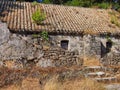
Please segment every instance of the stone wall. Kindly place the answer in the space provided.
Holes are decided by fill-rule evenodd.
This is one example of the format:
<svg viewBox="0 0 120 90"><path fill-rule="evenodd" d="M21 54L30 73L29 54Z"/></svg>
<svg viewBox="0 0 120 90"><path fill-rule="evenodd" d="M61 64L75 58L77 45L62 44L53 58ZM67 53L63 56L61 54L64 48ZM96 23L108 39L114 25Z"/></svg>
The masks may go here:
<svg viewBox="0 0 120 90"><path fill-rule="evenodd" d="M74 36L70 35L72 36L67 35L69 36L63 35L50 35L50 40L52 44L52 46L56 46L61 47L60 45L62 40L68 40L69 41L68 46L68 51L76 52L79 53L79 54L82 58L84 55L84 51L83 53L84 49L83 51L84 47L83 49L84 45L83 37L81 36Z"/></svg>
<svg viewBox="0 0 120 90"><path fill-rule="evenodd" d="M69 51L78 52L81 58L87 58L92 57L100 59L101 55L101 45L100 38L96 36L87 35L81 36L83 35L79 36L68 36L60 35L56 35L54 36L50 36L51 39L50 39L53 44L51 45L56 46L56 45L60 47L61 47L60 44L62 40L68 40L69 41L68 48Z"/></svg>
<svg viewBox="0 0 120 90"><path fill-rule="evenodd" d="M80 57L78 53L74 52L72 52L56 47L58 48L54 47L52 47L48 50L44 50L44 57L43 55L42 59L39 60L37 65L44 67L50 66L54 66L52 67L56 66L54 67L66 66L68 67L74 65L81 66L83 63L83 58Z"/></svg>
<svg viewBox="0 0 120 90"><path fill-rule="evenodd" d="M60 48L56 46L56 48L54 47L49 46L49 49L45 50L44 51L44 46L45 46L42 41L41 37L37 37L37 38L32 35L28 35L22 34L24 35L18 34L14 34L9 32L9 28L8 30L6 24L2 23L0 23L0 55L1 62L0 60L0 65L3 65L5 62L6 66L8 62L11 63L16 69L16 65L22 67L23 67L28 64L27 63L32 61L33 63L37 64L37 66L45 67L50 66L54 67L55 66L67 66L78 65L82 65L82 59L79 59L79 57L78 53L70 51L60 49Z"/></svg>
<svg viewBox="0 0 120 90"><path fill-rule="evenodd" d="M101 42L102 42L104 46L104 50L102 50L102 53L104 53L103 57L101 59L101 63L103 63L103 65L120 65L120 38L119 37L115 37L111 36L110 38L113 44L111 48L111 51L106 53L106 45L107 39L105 37L101 37Z"/></svg>
<svg viewBox="0 0 120 90"><path fill-rule="evenodd" d="M113 44L111 48L111 51L109 52L106 51L106 43L107 41L106 36L97 36L87 35L81 36L83 35L78 36L54 35L50 35L49 38L50 38L49 49L45 50L44 49L44 45L41 38L40 37L38 38L33 37L33 35L28 35L22 34L24 35L18 34L14 34L10 32L5 23L1 23L0 21L0 57L1 61L10 60L18 60L18 62L24 63L29 61L33 61L39 66L43 67L52 66L52 67L57 66L67 66L78 65L82 65L82 63L83 59L93 57L100 59L101 63L106 64L116 65L120 63L120 38L118 37L114 37L112 36L110 37L113 42ZM68 46L68 50L61 49L61 41L64 40L68 40L69 42ZM0 62L0 65L2 65L2 62Z"/></svg>
<svg viewBox="0 0 120 90"><path fill-rule="evenodd" d="M84 37L84 58L92 58L90 57L98 59L98 61L101 57L101 46L100 37L96 36L86 35Z"/></svg>

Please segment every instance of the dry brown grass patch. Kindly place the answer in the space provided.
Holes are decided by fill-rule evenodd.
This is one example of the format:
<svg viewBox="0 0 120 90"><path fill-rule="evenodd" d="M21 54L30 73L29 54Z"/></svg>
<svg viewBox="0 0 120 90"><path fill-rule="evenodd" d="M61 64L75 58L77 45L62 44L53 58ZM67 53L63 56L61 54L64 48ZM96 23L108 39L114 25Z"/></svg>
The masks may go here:
<svg viewBox="0 0 120 90"><path fill-rule="evenodd" d="M49 80L46 84L44 88L44 90L105 90L105 89L104 85L90 79L86 78L87 79L77 80L73 80L71 81L69 80L62 83L58 82L57 79L58 78L53 78Z"/></svg>
<svg viewBox="0 0 120 90"><path fill-rule="evenodd" d="M87 78L82 80L68 81L63 84L63 88L65 88L62 90L105 90L104 85L90 79Z"/></svg>
<svg viewBox="0 0 120 90"><path fill-rule="evenodd" d="M41 90L41 85L40 87L39 79L35 78L27 78L22 81L21 90Z"/></svg>
<svg viewBox="0 0 120 90"><path fill-rule="evenodd" d="M85 58L84 60L84 64L82 65L87 66L95 66L99 65L97 66L101 65L98 59L90 57L89 58Z"/></svg>
<svg viewBox="0 0 120 90"><path fill-rule="evenodd" d="M62 85L59 81L58 83L57 76L56 76L54 77L47 82L44 87L44 90L63 90Z"/></svg>

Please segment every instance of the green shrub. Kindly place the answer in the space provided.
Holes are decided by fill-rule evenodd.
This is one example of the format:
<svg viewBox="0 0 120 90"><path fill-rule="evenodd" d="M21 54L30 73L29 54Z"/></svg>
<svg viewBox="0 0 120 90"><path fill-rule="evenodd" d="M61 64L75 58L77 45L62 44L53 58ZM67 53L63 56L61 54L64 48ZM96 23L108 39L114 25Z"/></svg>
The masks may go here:
<svg viewBox="0 0 120 90"><path fill-rule="evenodd" d="M85 7L91 7L93 4L94 3L90 0L87 0L80 2L80 6Z"/></svg>
<svg viewBox="0 0 120 90"><path fill-rule="evenodd" d="M48 41L48 32L46 31L42 31L41 33L41 37L45 40Z"/></svg>
<svg viewBox="0 0 120 90"><path fill-rule="evenodd" d="M73 1L69 2L70 5L75 6L79 6L79 2L80 4L79 0L71 0Z"/></svg>
<svg viewBox="0 0 120 90"><path fill-rule="evenodd" d="M118 18L115 16L111 16L111 23L116 25L116 26L120 27L120 22L118 22Z"/></svg>
<svg viewBox="0 0 120 90"><path fill-rule="evenodd" d="M43 40L48 41L48 32L46 31L42 31L41 33L33 34L32 35L33 38L37 38L41 37Z"/></svg>
<svg viewBox="0 0 120 90"><path fill-rule="evenodd" d="M99 4L98 3L98 7L103 9L107 9L111 7L111 4L103 2Z"/></svg>
<svg viewBox="0 0 120 90"><path fill-rule="evenodd" d="M39 9L33 13L32 18L35 23L39 25L40 23L41 25L42 21L44 21L46 17L45 13L42 13Z"/></svg>
<svg viewBox="0 0 120 90"><path fill-rule="evenodd" d="M48 4L52 3L51 2L50 0L44 0L43 3Z"/></svg>
<svg viewBox="0 0 120 90"><path fill-rule="evenodd" d="M38 2L37 1L33 1L32 4L32 6L34 6L38 5Z"/></svg>

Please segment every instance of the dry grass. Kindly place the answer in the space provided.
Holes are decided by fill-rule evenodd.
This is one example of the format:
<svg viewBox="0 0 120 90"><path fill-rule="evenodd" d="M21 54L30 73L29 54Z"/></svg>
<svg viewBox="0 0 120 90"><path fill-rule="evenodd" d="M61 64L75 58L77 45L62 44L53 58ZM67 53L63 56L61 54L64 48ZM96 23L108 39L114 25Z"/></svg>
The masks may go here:
<svg viewBox="0 0 120 90"><path fill-rule="evenodd" d="M41 86L39 82L39 79L35 78L26 78L26 79L22 81L21 90L41 90Z"/></svg>
<svg viewBox="0 0 120 90"><path fill-rule="evenodd" d="M95 66L99 65L97 66L101 65L98 59L90 57L91 58L85 58L84 60L84 64L82 65L87 66L94 66L97 65Z"/></svg>
<svg viewBox="0 0 120 90"><path fill-rule="evenodd" d="M21 90L20 86L16 85L11 85L0 89L1 90Z"/></svg>
<svg viewBox="0 0 120 90"><path fill-rule="evenodd" d="M2 68L0 69L0 73L3 73L1 74L0 75L0 83L1 87L0 90L104 90L103 85L89 79L78 78L80 77L79 75L77 79L66 79L62 81L63 80L58 80L62 78L58 77L60 78L53 76L49 76L51 77L43 79L41 78L47 74L47 76L52 75L57 75L61 73L61 72L65 72L71 70L81 70L81 68L75 67L76 66L69 68L61 67L63 68L43 68L45 69L41 68L35 67L31 69L19 70L14 70L6 68ZM41 83L42 81L42 85ZM52 77L54 78L51 78Z"/></svg>
<svg viewBox="0 0 120 90"><path fill-rule="evenodd" d="M105 90L104 85L97 82L89 79L85 79L80 81L79 80L69 81L63 82L63 84L59 83L56 79L52 79L46 83L44 90Z"/></svg>
<svg viewBox="0 0 120 90"><path fill-rule="evenodd" d="M7 60L4 62L7 67L9 68L13 68L13 67L15 64L15 62L11 60L7 61Z"/></svg>
<svg viewBox="0 0 120 90"><path fill-rule="evenodd" d="M44 90L63 90L62 85L59 81L58 83L57 77L58 76L54 77L47 82L44 87Z"/></svg>
<svg viewBox="0 0 120 90"><path fill-rule="evenodd" d="M65 82L63 86L64 88L64 90L105 90L104 85L90 79L86 79L88 78L84 79L80 81L78 80Z"/></svg>
<svg viewBox="0 0 120 90"><path fill-rule="evenodd" d="M10 84L12 81L17 81L15 80L20 78L12 78L8 76L5 76L5 77L2 81L6 80L5 78L8 77L9 77L10 81L9 81L8 85L6 84L2 84L5 86L1 88L0 89L1 90L105 90L102 84L101 84L89 79L80 79L76 78L75 80L71 80L67 79L63 81L59 81L58 76L53 76L52 78L48 78L43 85L42 83L41 85L40 80L41 80L38 76L38 78L29 77L31 76L29 74L26 78L22 78L22 82L20 79L20 81L16 83ZM40 72L45 73L49 71L46 68L45 70L36 68L36 71L34 67L34 71L33 69L32 73L35 71L36 72L40 70ZM25 74L26 73L32 74L29 72L23 71L25 72L18 70L20 71L14 71L14 73L18 73L18 76L22 77L22 75L20 75L20 72ZM11 75L9 74L13 75L12 74L14 75L12 70L6 70L11 73L8 74ZM53 69L54 68L50 69L49 70L55 74ZM58 72L59 72L59 69L55 70ZM60 71L64 69L63 68L61 69L60 70ZM8 72L3 72L6 73Z"/></svg>
<svg viewBox="0 0 120 90"><path fill-rule="evenodd" d="M39 79L35 78L27 78L23 80L21 84L16 84L10 85L6 87L1 88L0 90L41 90L41 87L39 83Z"/></svg>

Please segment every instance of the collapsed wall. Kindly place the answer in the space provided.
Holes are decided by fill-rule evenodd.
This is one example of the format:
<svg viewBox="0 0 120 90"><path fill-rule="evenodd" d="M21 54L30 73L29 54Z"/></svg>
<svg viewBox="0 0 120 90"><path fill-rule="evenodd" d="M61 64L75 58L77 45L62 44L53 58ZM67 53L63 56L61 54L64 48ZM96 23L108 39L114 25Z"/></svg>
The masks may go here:
<svg viewBox="0 0 120 90"><path fill-rule="evenodd" d="M107 40L106 37L101 37L101 42L103 43L102 48L105 50L102 50L102 54L104 54L102 56L104 57L102 57L100 62L104 65L120 65L120 37L118 36L114 37L116 36L112 37L114 36L110 36L110 40L112 45L111 46L110 50L108 52L106 48L107 48L106 44Z"/></svg>
<svg viewBox="0 0 120 90"><path fill-rule="evenodd" d="M83 62L82 63L82 59L79 59L79 55L65 50L63 50L57 47L50 47L49 50L44 50L43 46L44 46L42 41L40 37L38 38L33 37L33 35L25 35L17 34L9 32L9 30L6 25L7 24L3 23L0 22L0 54L0 60L1 58L0 64L3 65L10 61L11 62L12 60L13 67L17 68L18 67L24 67L27 62L32 61L38 66L42 67L46 67L50 66L53 67L58 66L56 67L64 66L68 66L77 65L81 66Z"/></svg>

